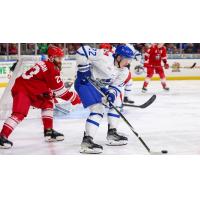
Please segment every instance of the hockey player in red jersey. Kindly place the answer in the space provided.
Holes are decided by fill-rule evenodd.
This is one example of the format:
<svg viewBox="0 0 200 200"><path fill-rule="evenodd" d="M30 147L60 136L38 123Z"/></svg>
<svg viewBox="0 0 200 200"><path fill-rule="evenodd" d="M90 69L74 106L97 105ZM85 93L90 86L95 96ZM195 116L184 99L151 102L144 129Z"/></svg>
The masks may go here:
<svg viewBox="0 0 200 200"><path fill-rule="evenodd" d="M41 109L41 113L44 130L44 136L46 141L59 141L64 140L64 135L58 132L53 129L53 113L54 101L55 97L68 101L75 105L80 103L80 99L76 92L69 91L65 88L63 83L60 77L61 66L64 55L63 51L59 48L51 45L48 49L48 60L36 63L33 67L24 73L18 78L17 78L13 87L11 91L13 99L13 103L12 112L11 116L5 121L2 129L0 133L0 148L9 148L13 145L11 141L7 140L9 136L17 125L27 116L30 106L33 106L37 108Z"/></svg>
<svg viewBox="0 0 200 200"><path fill-rule="evenodd" d="M104 50L106 56L107 55L110 53L114 53L112 45L109 43L101 43L99 46L99 48Z"/></svg>
<svg viewBox="0 0 200 200"><path fill-rule="evenodd" d="M148 48L145 50L144 61L144 67L148 68L147 69L147 76L145 79L143 86L142 91L145 92L147 91L147 87L150 81L154 74L155 73L157 73L160 77L162 86L164 90L168 91L169 90L168 86L167 88L166 79L164 71L162 64L163 61L164 65L164 68L167 69L169 68L169 64L167 62L167 56L166 49L161 43L159 44L153 44Z"/></svg>

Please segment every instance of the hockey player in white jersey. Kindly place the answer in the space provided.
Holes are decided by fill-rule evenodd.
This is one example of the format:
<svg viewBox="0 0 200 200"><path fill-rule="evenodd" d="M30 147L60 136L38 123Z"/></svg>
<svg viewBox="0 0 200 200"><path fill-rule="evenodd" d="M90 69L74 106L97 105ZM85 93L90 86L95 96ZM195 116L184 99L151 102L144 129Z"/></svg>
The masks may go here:
<svg viewBox="0 0 200 200"><path fill-rule="evenodd" d="M134 102L131 96L132 94L132 90L133 82L131 78L126 84L124 87L124 103L133 104L134 104ZM140 52L136 50L132 44L126 44L126 46L128 46L133 52L133 59L135 59L138 63L138 68L139 66L142 67L141 63L142 61L142 56ZM127 66L128 68L130 71L131 63Z"/></svg>
<svg viewBox="0 0 200 200"><path fill-rule="evenodd" d="M123 100L125 104L133 104L134 102L132 98L132 88L133 82L131 78L125 85L124 87L123 96L124 97ZM134 58L137 63L137 66L135 66L137 72L143 70L142 55L138 50L136 50L132 44L127 43L127 44L124 45L128 46L133 52L133 60ZM99 48L104 50L105 54L110 53L108 52L114 53L115 51L111 44L107 43L103 43L99 45ZM131 64L128 64L127 67L130 71Z"/></svg>
<svg viewBox="0 0 200 200"><path fill-rule="evenodd" d="M101 145L94 143L93 139L98 130L100 124L105 112L105 107L102 103L110 101L117 107L121 107L122 103L121 94L121 90L131 77L129 71L126 67L131 61L133 57L133 53L131 49L125 45L118 46L116 50L114 55L111 53L105 55L103 50L98 49L94 49L86 45L85 46L81 45L77 50L76 57L78 70L77 73L77 78L75 82L75 88L78 93L85 108L89 107L90 114L86 121L84 136L81 145L81 153L101 153L103 149ZM108 118L108 122L107 143L109 145L123 145L127 144L128 139L124 136L118 134L117 129L118 122L120 117L112 107L110 107L107 114ZM101 91L106 95L106 99L102 97L98 90L91 84L90 79L98 82L101 86Z"/></svg>

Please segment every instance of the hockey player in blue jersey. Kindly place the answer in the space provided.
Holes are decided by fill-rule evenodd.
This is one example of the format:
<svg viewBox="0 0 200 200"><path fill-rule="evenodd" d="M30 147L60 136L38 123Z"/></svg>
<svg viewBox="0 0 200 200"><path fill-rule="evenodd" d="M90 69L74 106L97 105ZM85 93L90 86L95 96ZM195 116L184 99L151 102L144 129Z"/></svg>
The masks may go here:
<svg viewBox="0 0 200 200"><path fill-rule="evenodd" d="M105 107L102 103L106 103L110 100L116 107L121 107L122 103L121 94L121 90L124 86L130 79L130 75L129 71L126 67L131 61L133 57L133 52L130 48L125 45L121 45L117 47L114 55L111 53L105 55L105 51L98 49L94 49L86 45L77 46L76 56L78 72L77 70L77 77L75 83L75 88L80 97L84 107L90 109L90 113L86 121L84 134L83 139L81 145L81 153L101 153L104 148L100 145L95 143L93 140L97 132L105 111ZM112 107L110 107L107 114L108 120L107 145L123 145L127 144L128 138L117 133L117 128L118 122L120 117ZM106 96L106 99L101 95L95 87L91 84L90 80L97 81L101 85L102 91Z"/></svg>

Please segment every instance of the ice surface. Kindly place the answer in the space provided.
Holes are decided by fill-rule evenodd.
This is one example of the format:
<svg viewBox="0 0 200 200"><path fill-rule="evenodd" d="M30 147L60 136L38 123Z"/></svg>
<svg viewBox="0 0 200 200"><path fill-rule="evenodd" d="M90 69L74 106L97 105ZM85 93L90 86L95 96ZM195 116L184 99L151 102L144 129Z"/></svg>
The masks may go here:
<svg viewBox="0 0 200 200"><path fill-rule="evenodd" d="M145 94L141 93L142 82L135 82L133 86L133 94L136 104L141 104L151 97L152 94L157 94L157 99L151 106L145 109L142 109L126 107L124 112L126 117L148 145L153 151L159 151L165 149L169 151L169 154L200 154L200 81L172 81L168 82L170 88L170 92L164 92L162 89L159 81L152 81L149 86L149 92ZM49 154L53 155L58 154L79 154L80 144L83 136L85 117L88 114L85 110L79 118L77 113L65 119L57 117L54 121L54 128L59 131L65 134L65 142L49 143L44 142L41 119L26 119L17 127L9 139L14 143L13 149L5 150L0 149L0 154L45 154ZM126 124L121 119L119 126L119 131L125 133L129 139L129 145L117 147L110 147L105 145L107 128L106 117L105 117L95 138L96 142L104 146L103 154L136 154L148 154L144 148ZM0 121L0 128L3 124L3 121Z"/></svg>

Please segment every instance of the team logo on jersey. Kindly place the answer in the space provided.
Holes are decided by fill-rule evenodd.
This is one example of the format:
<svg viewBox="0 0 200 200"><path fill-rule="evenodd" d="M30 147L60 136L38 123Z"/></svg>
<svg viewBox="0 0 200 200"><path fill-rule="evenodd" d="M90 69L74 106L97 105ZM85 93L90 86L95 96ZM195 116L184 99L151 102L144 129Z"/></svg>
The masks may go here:
<svg viewBox="0 0 200 200"><path fill-rule="evenodd" d="M160 54L157 54L155 57L156 60L160 60Z"/></svg>

